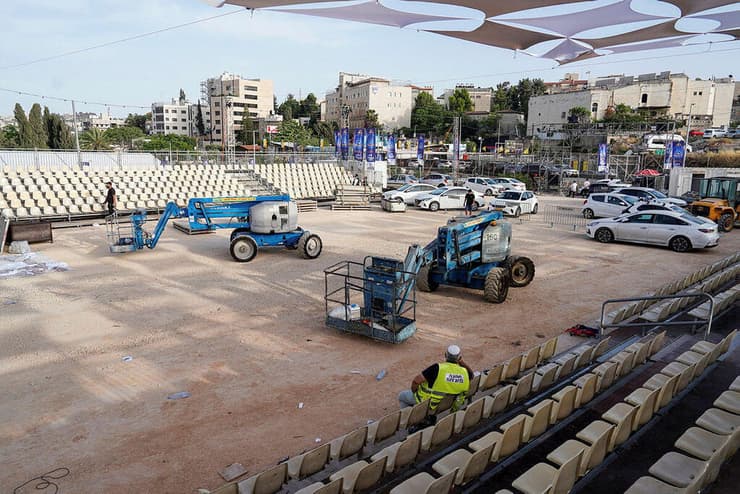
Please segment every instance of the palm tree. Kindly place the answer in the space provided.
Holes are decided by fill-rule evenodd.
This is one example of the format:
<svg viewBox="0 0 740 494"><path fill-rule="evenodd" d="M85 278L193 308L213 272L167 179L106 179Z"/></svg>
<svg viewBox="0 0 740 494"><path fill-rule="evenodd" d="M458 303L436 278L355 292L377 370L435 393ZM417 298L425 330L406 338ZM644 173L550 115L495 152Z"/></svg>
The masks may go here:
<svg viewBox="0 0 740 494"><path fill-rule="evenodd" d="M87 131L86 131L80 135L80 141L83 148L93 150L102 150L110 148L104 132L97 128L93 128Z"/></svg>

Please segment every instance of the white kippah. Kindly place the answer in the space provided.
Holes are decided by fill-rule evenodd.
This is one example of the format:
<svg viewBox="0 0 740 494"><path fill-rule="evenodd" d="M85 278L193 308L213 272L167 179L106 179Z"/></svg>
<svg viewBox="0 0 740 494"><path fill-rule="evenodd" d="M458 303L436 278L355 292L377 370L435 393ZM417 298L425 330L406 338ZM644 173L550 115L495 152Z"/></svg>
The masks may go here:
<svg viewBox="0 0 740 494"><path fill-rule="evenodd" d="M449 356L456 357L460 355L461 353L461 349L456 345L449 345L447 349L447 353Z"/></svg>

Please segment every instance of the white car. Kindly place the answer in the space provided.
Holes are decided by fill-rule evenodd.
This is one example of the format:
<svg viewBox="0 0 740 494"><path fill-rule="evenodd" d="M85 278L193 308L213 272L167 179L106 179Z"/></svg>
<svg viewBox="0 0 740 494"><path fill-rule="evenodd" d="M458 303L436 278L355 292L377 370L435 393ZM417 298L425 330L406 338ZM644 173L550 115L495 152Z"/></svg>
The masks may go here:
<svg viewBox="0 0 740 494"><path fill-rule="evenodd" d="M681 207L685 207L687 204L685 200L669 197L661 192L651 188L645 187L634 187L632 186L614 190L615 193L632 196L647 202L658 200L672 203Z"/></svg>
<svg viewBox="0 0 740 494"><path fill-rule="evenodd" d="M434 185L419 183L421 184L407 184L402 186L397 189L385 192L382 197L387 200L393 201L391 200L399 199L409 205L413 205L415 198L422 194L426 194L438 189Z"/></svg>
<svg viewBox="0 0 740 494"><path fill-rule="evenodd" d="M694 215L683 208L674 204L661 201L654 201L648 202L638 201L625 210L624 210L622 214L626 214L651 211L655 212L666 211L671 211L682 214L686 214L702 222L716 225L715 222L708 218Z"/></svg>
<svg viewBox="0 0 740 494"><path fill-rule="evenodd" d="M491 209L502 210L504 214L518 217L524 213L538 214L538 200L532 191L522 191L508 190L499 195L496 199L492 200L489 206Z"/></svg>
<svg viewBox="0 0 740 494"><path fill-rule="evenodd" d="M422 178L420 181L422 183L433 185L438 187L451 186L453 185L453 178L449 175L442 174L438 173L430 173Z"/></svg>
<svg viewBox="0 0 740 494"><path fill-rule="evenodd" d="M591 237L603 243L619 241L667 246L677 252L686 252L694 248L706 248L718 245L719 237L717 225L711 225L687 213L680 213L672 211L653 211L628 214L612 218L596 220L587 224L586 233Z"/></svg>
<svg viewBox="0 0 740 494"><path fill-rule="evenodd" d="M627 208L638 202L637 198L630 196L612 193L594 193L589 195L582 205L581 210L583 217L588 219L606 217L611 217L618 216L624 213Z"/></svg>
<svg viewBox="0 0 740 494"><path fill-rule="evenodd" d="M503 190L507 190L526 191L526 184L518 180L513 178L503 177L496 177L491 179L492 183L496 184L501 186Z"/></svg>
<svg viewBox="0 0 740 494"><path fill-rule="evenodd" d="M470 177L461 185L464 187L483 194L486 196L498 195L504 188L500 184L493 182L493 179L484 177Z"/></svg>
<svg viewBox="0 0 740 494"><path fill-rule="evenodd" d="M423 194L415 198L415 205L420 208L432 211L436 211L440 209L464 209L464 199L468 189L461 187L442 187L427 194ZM485 204L485 200L481 193L473 192L476 197L473 209L476 210Z"/></svg>

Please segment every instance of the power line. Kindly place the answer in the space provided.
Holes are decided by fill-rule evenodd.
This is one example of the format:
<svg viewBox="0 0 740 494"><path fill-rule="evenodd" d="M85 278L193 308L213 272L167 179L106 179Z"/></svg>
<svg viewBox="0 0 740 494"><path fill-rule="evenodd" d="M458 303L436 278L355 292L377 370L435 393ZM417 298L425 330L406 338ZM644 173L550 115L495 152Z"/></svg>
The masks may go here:
<svg viewBox="0 0 740 494"><path fill-rule="evenodd" d="M4 66L0 66L0 70L5 70L15 68L23 67L39 63L90 51L97 49L138 39L189 26L247 11L247 9L240 8L240 9L204 18L197 19L189 22L173 26L112 41L66 52L21 63Z"/></svg>
<svg viewBox="0 0 740 494"><path fill-rule="evenodd" d="M123 108L149 109L152 107L148 106L109 103L90 101L81 99L50 96L26 92L13 89L5 88L0 87L0 91L38 98L45 100L69 102L73 101L87 105L94 105L110 107Z"/></svg>

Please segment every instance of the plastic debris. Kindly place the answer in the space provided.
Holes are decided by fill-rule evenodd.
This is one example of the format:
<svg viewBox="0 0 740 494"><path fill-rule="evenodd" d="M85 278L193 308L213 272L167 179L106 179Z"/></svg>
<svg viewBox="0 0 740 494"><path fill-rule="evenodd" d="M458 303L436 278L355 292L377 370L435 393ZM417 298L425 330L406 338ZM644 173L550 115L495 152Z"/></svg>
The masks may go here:
<svg viewBox="0 0 740 494"><path fill-rule="evenodd" d="M167 399L172 400L177 400L187 398L188 398L192 395L190 393L186 391L181 391L183 392L179 392L171 394L167 397Z"/></svg>
<svg viewBox="0 0 740 494"><path fill-rule="evenodd" d="M304 403L303 402L299 402L298 405L299 406L296 408L301 409L304 407Z"/></svg>
<svg viewBox="0 0 740 494"><path fill-rule="evenodd" d="M129 362L133 360L133 357L129 355L122 357L122 361L125 362Z"/></svg>
<svg viewBox="0 0 740 494"><path fill-rule="evenodd" d="M354 374L361 374L361 371L358 369L354 369L349 373Z"/></svg>
<svg viewBox="0 0 740 494"><path fill-rule="evenodd" d="M17 303L17 301L8 299L3 302L4 305L13 305Z"/></svg>
<svg viewBox="0 0 740 494"><path fill-rule="evenodd" d="M368 419L366 424L369 425L373 423L375 421L372 419Z"/></svg>
<svg viewBox="0 0 740 494"><path fill-rule="evenodd" d="M31 252L31 250L28 241L14 241L10 243L8 250L8 254L27 254Z"/></svg>
<svg viewBox="0 0 740 494"><path fill-rule="evenodd" d="M377 374L376 379L377 380L379 381L383 379L386 375L387 371L384 369Z"/></svg>
<svg viewBox="0 0 740 494"><path fill-rule="evenodd" d="M316 437L318 438L315 439L315 443L319 443L321 442L321 438Z"/></svg>

